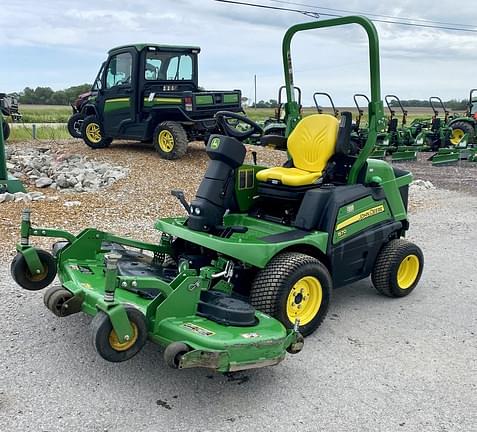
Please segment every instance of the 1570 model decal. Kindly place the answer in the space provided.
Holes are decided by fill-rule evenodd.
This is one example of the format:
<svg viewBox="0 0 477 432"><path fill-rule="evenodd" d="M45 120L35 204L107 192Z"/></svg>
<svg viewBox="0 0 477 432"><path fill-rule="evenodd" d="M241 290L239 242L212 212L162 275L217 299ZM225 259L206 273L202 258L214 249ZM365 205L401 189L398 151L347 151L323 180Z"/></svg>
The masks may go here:
<svg viewBox="0 0 477 432"><path fill-rule="evenodd" d="M350 225L363 220L372 216L376 215L385 211L385 209L384 205L379 205L377 206L369 209L359 213L343 221L336 226L336 230L341 230L346 227Z"/></svg>

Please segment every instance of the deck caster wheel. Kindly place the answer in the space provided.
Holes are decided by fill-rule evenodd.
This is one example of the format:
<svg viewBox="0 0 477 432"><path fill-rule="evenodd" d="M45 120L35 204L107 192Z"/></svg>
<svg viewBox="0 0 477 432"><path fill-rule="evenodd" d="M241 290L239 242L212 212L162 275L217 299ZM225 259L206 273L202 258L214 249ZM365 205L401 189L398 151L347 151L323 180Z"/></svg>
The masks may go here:
<svg viewBox="0 0 477 432"><path fill-rule="evenodd" d="M131 324L133 332L128 341L120 342L113 328L110 320L108 316L105 312L99 311L93 319L91 326L92 328L92 339L94 347L100 356L104 359L111 362L122 362L130 359L138 353L143 347L147 340L147 327L144 315L136 308L129 306L125 306L126 312Z"/></svg>
<svg viewBox="0 0 477 432"><path fill-rule="evenodd" d="M167 365L174 369L179 369L181 359L183 355L190 351L190 348L186 344L179 342L173 342L166 347L164 353L164 359Z"/></svg>
<svg viewBox="0 0 477 432"><path fill-rule="evenodd" d="M287 352L291 354L298 354L303 349L304 343L304 336L299 333L297 336L297 340L288 347L286 349Z"/></svg>
<svg viewBox="0 0 477 432"><path fill-rule="evenodd" d="M41 290L50 284L54 279L56 275L56 263L54 257L49 253L43 250L38 249L37 253L43 268L41 272L37 274L32 274L29 269L26 260L22 254L18 253L12 261L10 269L12 277L18 285L27 290L34 291Z"/></svg>
<svg viewBox="0 0 477 432"><path fill-rule="evenodd" d="M69 315L65 303L73 297L73 294L69 291L61 287L52 287L45 293L44 298L44 302L49 310L55 315L59 317L64 317Z"/></svg>
<svg viewBox="0 0 477 432"><path fill-rule="evenodd" d="M421 249L416 245L404 239L395 239L390 241L382 248L377 257L371 277L373 284L378 292L389 297L402 297L410 294L419 282L422 272L424 264L424 258Z"/></svg>

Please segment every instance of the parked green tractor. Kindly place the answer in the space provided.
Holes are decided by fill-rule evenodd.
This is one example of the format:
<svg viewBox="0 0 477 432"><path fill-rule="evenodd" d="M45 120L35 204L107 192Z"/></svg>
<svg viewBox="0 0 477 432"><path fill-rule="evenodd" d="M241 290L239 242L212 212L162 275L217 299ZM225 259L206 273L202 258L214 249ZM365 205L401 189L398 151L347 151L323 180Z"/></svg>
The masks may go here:
<svg viewBox="0 0 477 432"><path fill-rule="evenodd" d="M469 144L474 144L477 128L477 98L473 95L477 93L477 89L471 89L469 96L469 100L466 112L464 116L454 116L450 122L449 120L449 126L452 130L450 139L450 143L454 146L458 146L467 133L467 139Z"/></svg>
<svg viewBox="0 0 477 432"><path fill-rule="evenodd" d="M86 144L94 149L108 147L114 139L124 139L148 142L152 141L154 148L163 159L178 159L185 154L189 141L198 140L207 140L210 134L217 132L217 125L213 114L224 109L235 112L242 112L240 90L226 91L205 91L198 86L198 61L199 47L174 46L150 44L138 44L117 47L109 51L109 55L94 85L97 90L96 96L90 98L82 108L81 113L84 117L81 134Z"/></svg>
<svg viewBox="0 0 477 432"><path fill-rule="evenodd" d="M452 130L449 126L449 112L446 108L441 98L436 96L433 96L428 99L433 112L433 116L429 128L425 128L416 136L415 145L423 148L423 150L438 151L440 148L449 147ZM442 119L439 115L439 112L436 106L437 102L445 115Z"/></svg>
<svg viewBox="0 0 477 432"><path fill-rule="evenodd" d="M362 149L367 141L368 135L368 126L363 126L362 122L364 113L364 109L360 105L359 100L363 98L366 102L366 110L368 108L370 101L367 95L358 93L353 95L353 99L357 110L357 115L353 126L353 130L351 136L352 141L356 143L357 148ZM375 151L373 149L373 154Z"/></svg>
<svg viewBox="0 0 477 432"><path fill-rule="evenodd" d="M313 99L318 113L323 115L323 108L318 102L318 97L320 96L324 96L329 102L332 110L332 114L337 118L339 117L339 110L336 109L334 102L330 94L325 92L315 92L313 95Z"/></svg>
<svg viewBox="0 0 477 432"><path fill-rule="evenodd" d="M278 93L278 105L275 110L274 117L265 120L263 127L263 135L280 135L284 136L286 131L287 118L287 114L285 110L285 106L286 104L283 100L283 96L287 87L281 86ZM294 89L296 98L301 110L301 101L302 93L299 87L295 86Z"/></svg>
<svg viewBox="0 0 477 432"><path fill-rule="evenodd" d="M93 342L99 354L109 361L123 361L136 354L148 338L164 346L166 363L177 368L201 366L224 372L276 364L284 358L286 351L296 353L302 349L304 335L310 335L322 322L331 303L332 289L370 276L378 292L391 297L407 296L416 286L423 270L423 256L419 247L403 238L409 226L407 214L408 188L413 176L408 172L394 168L384 161L368 159L382 125L383 109L380 93L379 45L375 26L367 18L354 16L295 25L286 32L283 42L283 64L287 97L287 137L273 135L267 138L287 147L290 159L285 165L269 168L245 163L246 149L242 142L262 128L243 115L225 111L214 115L221 133L210 137L207 146L209 165L194 199L189 203L181 191L172 191L184 207L185 216L160 218L154 226L163 234L158 245L123 238L91 228L74 235L64 231L33 227L28 211L23 216L18 253L11 266L13 278L25 289L36 290L51 284L57 272L62 286L50 288L45 295L45 305L59 317L82 311L94 317L92 325ZM301 119L299 103L295 100L290 45L296 33L349 24L359 24L368 35L371 90L368 140L358 154L353 154L350 144L352 125L351 113L342 113L341 120L327 114L314 114ZM64 238L53 247L55 257L30 245L33 236ZM234 128L235 120L250 125L248 132Z"/></svg>

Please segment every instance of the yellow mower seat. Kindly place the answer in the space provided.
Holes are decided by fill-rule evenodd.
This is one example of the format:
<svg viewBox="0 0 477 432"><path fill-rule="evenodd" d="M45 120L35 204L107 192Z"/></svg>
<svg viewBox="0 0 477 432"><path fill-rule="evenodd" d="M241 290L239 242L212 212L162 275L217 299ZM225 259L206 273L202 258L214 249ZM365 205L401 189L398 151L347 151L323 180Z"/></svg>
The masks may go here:
<svg viewBox="0 0 477 432"><path fill-rule="evenodd" d="M288 138L287 143L287 147L293 163L293 168L279 167L275 167L259 171L256 175L257 180L263 182L272 182L277 181L286 186L305 186L315 184L321 176L329 160L334 153L339 129L339 121L333 116L326 114L315 114L303 118L298 124Z"/></svg>

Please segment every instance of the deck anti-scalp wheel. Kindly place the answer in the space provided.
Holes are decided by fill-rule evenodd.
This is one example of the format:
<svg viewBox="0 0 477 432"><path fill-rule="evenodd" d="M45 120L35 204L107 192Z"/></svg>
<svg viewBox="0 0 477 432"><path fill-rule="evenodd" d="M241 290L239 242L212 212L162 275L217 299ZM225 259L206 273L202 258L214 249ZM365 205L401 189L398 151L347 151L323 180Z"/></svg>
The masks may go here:
<svg viewBox="0 0 477 432"><path fill-rule="evenodd" d="M22 254L18 253L13 260L10 268L11 274L16 283L26 290L35 291L43 289L53 281L56 275L56 263L54 257L49 253L38 248L37 253L43 268L41 272L37 274L32 274L29 269L26 260Z"/></svg>
<svg viewBox="0 0 477 432"><path fill-rule="evenodd" d="M120 342L112 326L110 319L106 313L99 311L93 319L91 326L92 330L92 338L93 344L98 354L106 360L112 362L122 362L130 359L139 352L147 341L147 327L144 315L137 309L131 306L125 306L126 311L132 327L133 332L128 341Z"/></svg>
<svg viewBox="0 0 477 432"><path fill-rule="evenodd" d="M59 317L63 317L67 316L69 311L64 308L66 308L65 303L73 297L73 294L69 291L60 286L53 286L46 291L44 295L44 302L47 308L54 314Z"/></svg>
<svg viewBox="0 0 477 432"><path fill-rule="evenodd" d="M305 254L294 252L286 252L278 255L271 260L264 269L260 270L253 283L250 294L250 303L257 309L278 319L288 328L293 328L295 322L298 318L300 323L299 330L305 337L315 331L326 316L331 299L332 283L330 274L324 265L318 260Z"/></svg>
<svg viewBox="0 0 477 432"><path fill-rule="evenodd" d="M402 297L411 293L418 283L422 273L424 264L423 254L420 248L416 245L404 239L395 239L390 241L381 249L376 260L372 274L372 281L377 291L384 295L391 297Z"/></svg>
<svg viewBox="0 0 477 432"><path fill-rule="evenodd" d="M173 342L166 347L164 353L164 360L168 366L174 369L178 369L180 365L180 361L183 355L187 353L190 349L186 344L179 342Z"/></svg>

